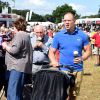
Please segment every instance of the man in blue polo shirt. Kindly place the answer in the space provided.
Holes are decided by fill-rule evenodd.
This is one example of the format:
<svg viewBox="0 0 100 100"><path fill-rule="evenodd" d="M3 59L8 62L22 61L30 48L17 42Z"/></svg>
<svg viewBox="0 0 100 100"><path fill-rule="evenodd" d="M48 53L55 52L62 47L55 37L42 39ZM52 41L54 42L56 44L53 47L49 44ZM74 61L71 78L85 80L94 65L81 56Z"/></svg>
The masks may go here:
<svg viewBox="0 0 100 100"><path fill-rule="evenodd" d="M83 31L78 29L75 25L75 17L73 13L69 12L64 15L63 23L64 21L65 28L61 30L57 33L56 34L54 37L52 45L49 51L49 58L51 62L51 65L54 67L56 67L60 65L64 65L67 66L65 65L72 67L74 70L73 74L74 74L76 78L77 76L76 80L77 80L76 84L79 83L78 86L76 86L72 89L69 89L73 91L71 91L69 96L69 100L74 100L76 99L72 99L72 95L74 94L76 97L77 93L76 92L79 92L80 84L82 80L83 65L83 61L87 59L91 54L91 49L89 43L88 37L87 36ZM59 50L60 54L59 58L59 62L57 62L55 58L55 54L56 50ZM69 71L68 70L70 69L64 68L60 68L63 70ZM77 52L77 57L73 56L76 55L73 53ZM82 55L82 50L84 50L84 52ZM79 73L79 77L78 75ZM77 89L75 88L77 87ZM74 91L75 93L73 93ZM74 73L75 71L75 74Z"/></svg>

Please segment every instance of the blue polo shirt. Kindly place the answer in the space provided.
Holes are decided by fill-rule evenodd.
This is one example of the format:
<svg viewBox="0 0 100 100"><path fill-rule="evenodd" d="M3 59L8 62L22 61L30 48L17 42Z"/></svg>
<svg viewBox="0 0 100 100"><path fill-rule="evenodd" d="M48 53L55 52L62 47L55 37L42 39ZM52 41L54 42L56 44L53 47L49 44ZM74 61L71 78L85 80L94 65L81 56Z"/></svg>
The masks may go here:
<svg viewBox="0 0 100 100"><path fill-rule="evenodd" d="M74 68L74 71L82 71L83 69L83 62L77 63L79 64L74 64L74 56L73 52L76 51L78 51L78 56L81 57L82 55L82 51L83 47L89 44L88 38L86 34L81 30L80 30L77 28L74 29L76 30L72 33L68 33L66 29L64 27L64 29L56 33L56 35L55 35L51 46L56 49L58 49L60 53L60 57L59 62L61 65L67 65ZM67 68L66 70L68 70Z"/></svg>

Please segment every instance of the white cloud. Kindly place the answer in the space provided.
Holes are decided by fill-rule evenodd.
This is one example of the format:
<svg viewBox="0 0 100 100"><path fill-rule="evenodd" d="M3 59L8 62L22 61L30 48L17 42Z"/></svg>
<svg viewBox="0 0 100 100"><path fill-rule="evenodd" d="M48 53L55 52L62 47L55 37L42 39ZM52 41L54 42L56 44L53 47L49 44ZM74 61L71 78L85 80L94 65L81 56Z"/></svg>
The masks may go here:
<svg viewBox="0 0 100 100"><path fill-rule="evenodd" d="M33 12L41 15L50 14L51 14L55 7L56 6L54 5L53 3L51 7L51 3L49 1L45 0L29 0L27 3L27 0L25 0L24 5L20 6L20 7L24 9L26 9L24 8L32 10ZM22 5L20 4L19 3L16 7L19 8L19 5Z"/></svg>
<svg viewBox="0 0 100 100"><path fill-rule="evenodd" d="M80 10L85 10L86 8L86 6L77 4L71 3L72 4L68 4L73 7L73 9L77 11Z"/></svg>
<svg viewBox="0 0 100 100"><path fill-rule="evenodd" d="M45 0L29 0L28 4L32 5L39 6L45 5Z"/></svg>
<svg viewBox="0 0 100 100"><path fill-rule="evenodd" d="M73 7L73 9L77 11L78 14L81 14L81 16L86 16L95 14L97 13L93 11L92 13L89 8L88 8L84 5L77 4L71 3L72 4L68 4Z"/></svg>
<svg viewBox="0 0 100 100"><path fill-rule="evenodd" d="M86 6L78 4L70 3L72 4L68 4L73 7L73 9L77 11L77 13L83 15L86 11L87 7L86 9Z"/></svg>

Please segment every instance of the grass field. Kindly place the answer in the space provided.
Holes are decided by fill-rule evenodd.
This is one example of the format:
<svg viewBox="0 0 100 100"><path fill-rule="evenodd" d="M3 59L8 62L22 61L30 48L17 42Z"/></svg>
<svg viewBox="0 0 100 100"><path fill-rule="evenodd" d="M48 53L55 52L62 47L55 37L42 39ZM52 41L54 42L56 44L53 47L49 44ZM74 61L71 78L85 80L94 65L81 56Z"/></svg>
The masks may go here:
<svg viewBox="0 0 100 100"><path fill-rule="evenodd" d="M84 73L82 85L81 84L80 96L78 96L77 100L100 100L100 65L99 67L95 67L94 65L96 61L95 60L94 56L90 57L87 61L84 62Z"/></svg>
<svg viewBox="0 0 100 100"><path fill-rule="evenodd" d="M80 94L77 99L78 100L100 100L100 67L94 67L95 61L96 63L94 56L90 57L87 61L84 62L84 72L83 81L81 87ZM2 100L7 100L3 98L2 98Z"/></svg>

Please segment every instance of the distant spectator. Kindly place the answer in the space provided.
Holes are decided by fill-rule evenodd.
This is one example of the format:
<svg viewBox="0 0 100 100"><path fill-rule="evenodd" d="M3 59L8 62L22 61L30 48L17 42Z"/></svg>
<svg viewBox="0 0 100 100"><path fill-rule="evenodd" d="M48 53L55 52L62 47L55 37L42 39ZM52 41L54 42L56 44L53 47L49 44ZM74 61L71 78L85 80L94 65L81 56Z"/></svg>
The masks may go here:
<svg viewBox="0 0 100 100"><path fill-rule="evenodd" d="M48 36L51 38L53 38L53 29L50 29L50 27L47 31Z"/></svg>
<svg viewBox="0 0 100 100"><path fill-rule="evenodd" d="M88 27L86 27L84 31L88 37L88 38L90 42L90 28Z"/></svg>
<svg viewBox="0 0 100 100"><path fill-rule="evenodd" d="M95 52L97 60L95 66L100 66L100 26L99 28L98 26L97 31L92 37L92 39L96 40L95 41L94 46L95 44L95 49L96 51Z"/></svg>
<svg viewBox="0 0 100 100"><path fill-rule="evenodd" d="M91 47L93 51L94 47L95 39L91 38L91 37L97 32L93 30L90 34L90 41L91 39L90 43L91 41Z"/></svg>

